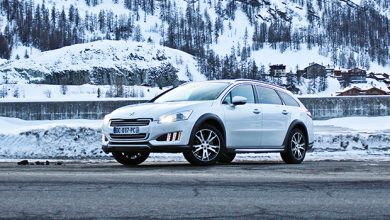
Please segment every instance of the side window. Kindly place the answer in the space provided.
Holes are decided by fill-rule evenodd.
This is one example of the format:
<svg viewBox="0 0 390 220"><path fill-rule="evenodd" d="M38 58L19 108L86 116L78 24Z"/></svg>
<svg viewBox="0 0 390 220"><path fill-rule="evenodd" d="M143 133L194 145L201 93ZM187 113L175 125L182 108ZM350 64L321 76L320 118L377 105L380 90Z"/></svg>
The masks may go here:
<svg viewBox="0 0 390 220"><path fill-rule="evenodd" d="M232 103L232 98L235 96L242 96L246 98L247 98L247 103L255 103L254 95L252 86L250 85L240 85L242 86L238 86L231 91L229 93L226 97L223 103L230 104Z"/></svg>
<svg viewBox="0 0 390 220"><path fill-rule="evenodd" d="M287 94L283 92L278 92L282 98L284 102L287 106L294 106L298 107L300 106L299 104L294 98Z"/></svg>
<svg viewBox="0 0 390 220"><path fill-rule="evenodd" d="M262 104L269 104L282 105L282 102L280 98L274 89L269 88L260 86L256 86L257 94L259 99L259 103Z"/></svg>

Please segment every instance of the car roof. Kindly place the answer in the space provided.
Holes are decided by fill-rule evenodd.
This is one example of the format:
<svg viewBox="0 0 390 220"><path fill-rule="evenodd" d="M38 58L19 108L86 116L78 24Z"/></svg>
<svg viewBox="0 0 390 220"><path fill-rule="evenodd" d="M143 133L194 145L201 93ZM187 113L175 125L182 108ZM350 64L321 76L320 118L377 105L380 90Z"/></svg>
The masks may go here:
<svg viewBox="0 0 390 220"><path fill-rule="evenodd" d="M221 82L232 83L249 82L256 83L277 88L284 90L287 90L284 87L267 82L258 80L246 79L224 79L222 80L213 80L203 81L206 82Z"/></svg>

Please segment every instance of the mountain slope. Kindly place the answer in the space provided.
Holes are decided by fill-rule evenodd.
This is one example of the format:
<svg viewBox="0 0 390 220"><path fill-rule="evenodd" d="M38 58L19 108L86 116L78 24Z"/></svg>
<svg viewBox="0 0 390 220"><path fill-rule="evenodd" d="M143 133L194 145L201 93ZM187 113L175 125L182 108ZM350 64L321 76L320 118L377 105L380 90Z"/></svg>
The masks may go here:
<svg viewBox="0 0 390 220"><path fill-rule="evenodd" d="M206 78L197 71L196 62L193 56L177 50L158 45L136 42L103 40L84 44L79 44L36 54L27 59L23 58L19 60L10 61L0 64L0 83L26 82L31 82L55 84L82 84L86 83L101 84L114 84L123 77L122 84L140 84L155 71L168 65L172 65L172 70L177 72L178 80L186 81L190 80L202 80Z"/></svg>
<svg viewBox="0 0 390 220"><path fill-rule="evenodd" d="M125 40L141 42L150 42L186 52L196 57L198 69L209 79L250 77L266 73L270 64L285 63L289 72L307 66L310 61L339 68L348 68L359 67L371 71L388 72L390 63L390 19L390 7L388 0L240 0L232 1L196 0L192 1L180 0L79 0L57 1L53 0L17 1L3 0L0 9L0 17L8 22L2 22L3 42L10 49L11 53L0 53L0 57L12 58L34 56L31 52L35 48L44 51L60 48L66 46L104 39L113 40ZM21 45L31 49L20 52Z"/></svg>

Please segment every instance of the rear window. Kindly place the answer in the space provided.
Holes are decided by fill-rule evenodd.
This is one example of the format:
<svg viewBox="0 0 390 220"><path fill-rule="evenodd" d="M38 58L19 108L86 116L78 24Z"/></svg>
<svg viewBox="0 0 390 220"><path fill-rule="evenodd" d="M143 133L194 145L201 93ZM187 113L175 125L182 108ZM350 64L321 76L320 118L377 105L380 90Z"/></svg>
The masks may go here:
<svg viewBox="0 0 390 220"><path fill-rule="evenodd" d="M282 105L282 102L280 98L274 89L269 88L260 86L256 86L257 93L260 105L261 104L269 104Z"/></svg>
<svg viewBox="0 0 390 220"><path fill-rule="evenodd" d="M300 106L298 102L291 96L286 93L282 92L279 92L279 93L283 100L285 104L285 105L289 106L293 106L298 107Z"/></svg>

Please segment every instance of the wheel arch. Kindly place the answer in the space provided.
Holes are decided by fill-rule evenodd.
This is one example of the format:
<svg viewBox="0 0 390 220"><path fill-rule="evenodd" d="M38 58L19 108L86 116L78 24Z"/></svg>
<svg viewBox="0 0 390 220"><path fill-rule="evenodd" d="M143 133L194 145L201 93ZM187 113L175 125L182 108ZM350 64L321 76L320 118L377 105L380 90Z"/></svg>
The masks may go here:
<svg viewBox="0 0 390 220"><path fill-rule="evenodd" d="M195 133L202 125L207 124L211 125L215 127L220 131L223 136L224 142L225 145L226 141L226 132L225 127L222 120L216 115L211 113L207 113L207 114L202 115L196 122L192 129L191 134L188 145L192 145L190 144L193 143L194 135Z"/></svg>
<svg viewBox="0 0 390 220"><path fill-rule="evenodd" d="M285 150L287 145L288 139L289 137L292 131L292 130L296 128L301 130L304 133L305 137L307 146L308 144L308 133L307 129L305 125L302 121L298 120L294 120L290 125L288 129L283 143L284 148Z"/></svg>

